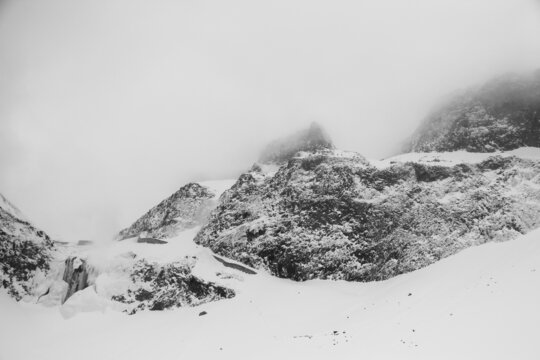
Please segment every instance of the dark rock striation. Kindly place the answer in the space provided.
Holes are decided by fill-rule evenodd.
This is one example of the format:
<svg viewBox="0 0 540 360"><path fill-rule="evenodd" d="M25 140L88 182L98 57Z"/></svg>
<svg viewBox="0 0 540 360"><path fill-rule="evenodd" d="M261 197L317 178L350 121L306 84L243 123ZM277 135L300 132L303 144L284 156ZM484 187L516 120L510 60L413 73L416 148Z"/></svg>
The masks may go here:
<svg viewBox="0 0 540 360"><path fill-rule="evenodd" d="M410 152L436 152L463 150L474 152L492 152L500 150L510 150L525 146L540 147L540 71L527 75L519 75L511 74L493 80L478 88L465 91L454 96L440 108L430 114L414 134L405 151Z"/></svg>

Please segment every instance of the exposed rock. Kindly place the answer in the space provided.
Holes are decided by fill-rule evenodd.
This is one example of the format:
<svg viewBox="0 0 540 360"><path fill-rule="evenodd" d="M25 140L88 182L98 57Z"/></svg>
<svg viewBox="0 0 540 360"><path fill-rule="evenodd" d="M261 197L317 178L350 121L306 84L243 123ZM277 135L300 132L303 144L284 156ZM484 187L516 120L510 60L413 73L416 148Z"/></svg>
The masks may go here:
<svg viewBox="0 0 540 360"><path fill-rule="evenodd" d="M278 276L299 280L318 278L361 281L380 280L423 267L467 247L490 241L508 240L538 226L540 222L540 166L538 162L514 158L492 157L478 164L437 165L420 163L397 163L389 167L377 168L357 154L325 150L293 158L274 175L266 175L255 168L241 176L233 187L222 195L220 205L214 210L207 225L202 228L194 240L198 243L210 247L213 251L255 268L263 268Z"/></svg>
<svg viewBox="0 0 540 360"><path fill-rule="evenodd" d="M196 183L191 183L182 187L172 195L151 209L128 228L121 231L118 236L120 240L138 236L146 238L162 239L176 235L180 231L197 226L205 222L211 209L215 206L213 199L215 194L208 188Z"/></svg>
<svg viewBox="0 0 540 360"><path fill-rule="evenodd" d="M234 263L221 258L217 256L213 256L215 259L226 267L234 269L250 275L258 274L257 273L257 272L243 265Z"/></svg>
<svg viewBox="0 0 540 360"><path fill-rule="evenodd" d="M65 268L63 276L63 279L68 285L67 291L64 298L62 304L76 292L84 289L89 286L89 269L85 260L75 256L70 256L65 261Z"/></svg>
<svg viewBox="0 0 540 360"><path fill-rule="evenodd" d="M77 245L82 246L92 245L93 243L93 241L87 240L79 240L77 243Z"/></svg>
<svg viewBox="0 0 540 360"><path fill-rule="evenodd" d="M140 310L163 310L177 307L194 306L221 299L232 298L235 294L233 290L203 280L195 276L191 272L194 263L189 261L164 264L150 263L145 260L139 260L135 264L131 273L132 286L128 289L127 293L115 295L112 299L130 305L129 313L133 314Z"/></svg>
<svg viewBox="0 0 540 360"><path fill-rule="evenodd" d="M165 244L169 243L167 241L151 238L138 238L137 241L137 243L141 243L156 244Z"/></svg>
<svg viewBox="0 0 540 360"><path fill-rule="evenodd" d="M467 90L456 95L448 102L428 116L424 122L415 133L405 150L419 152L467 150L473 152L491 152L499 150L510 150L525 146L540 147L540 70L535 73L528 75L507 75L491 81L479 88Z"/></svg>
<svg viewBox="0 0 540 360"><path fill-rule="evenodd" d="M0 286L7 289L9 294L19 300L26 295L30 295L31 291L29 283L34 276L38 273L44 273L48 271L54 243L45 232L36 228L22 215L20 211L0 195Z"/></svg>
<svg viewBox="0 0 540 360"><path fill-rule="evenodd" d="M326 149L333 149L334 147L332 142L321 126L316 123L312 123L309 129L304 130L283 139L277 140L269 144L261 153L259 161L263 163L283 163L287 161L300 151L314 151Z"/></svg>

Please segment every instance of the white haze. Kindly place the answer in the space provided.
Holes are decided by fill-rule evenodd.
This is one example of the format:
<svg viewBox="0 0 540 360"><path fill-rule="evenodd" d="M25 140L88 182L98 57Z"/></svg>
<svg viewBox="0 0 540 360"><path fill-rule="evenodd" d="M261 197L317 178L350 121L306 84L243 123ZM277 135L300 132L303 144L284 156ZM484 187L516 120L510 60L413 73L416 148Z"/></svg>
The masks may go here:
<svg viewBox="0 0 540 360"><path fill-rule="evenodd" d="M0 1L0 191L51 235L68 240L107 238L188 181L232 177L250 166L266 142L318 120L340 148L357 151L369 157L383 157L394 153L434 103L445 94L508 71L527 71L540 66L540 6L536 0L421 0L406 2L400 0L336 1L304 0L243 1L37 0Z"/></svg>

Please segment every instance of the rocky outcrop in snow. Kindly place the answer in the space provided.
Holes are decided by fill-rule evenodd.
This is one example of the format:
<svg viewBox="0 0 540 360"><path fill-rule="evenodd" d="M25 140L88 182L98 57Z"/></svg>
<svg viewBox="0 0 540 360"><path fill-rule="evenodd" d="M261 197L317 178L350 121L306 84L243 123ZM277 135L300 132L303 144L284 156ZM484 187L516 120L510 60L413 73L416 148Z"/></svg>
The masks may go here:
<svg viewBox="0 0 540 360"><path fill-rule="evenodd" d="M63 275L63 279L68 285L67 290L62 302L64 303L68 299L76 292L84 289L89 286L89 277L91 270L88 266L86 260L80 258L75 256L69 256L65 261L65 267Z"/></svg>
<svg viewBox="0 0 540 360"><path fill-rule="evenodd" d="M31 290L29 284L32 278L39 272L44 273L49 269L49 262L54 244L47 234L33 226L21 213L21 212L0 194L0 286L7 289L10 294L18 300L25 296L30 294Z"/></svg>
<svg viewBox="0 0 540 360"><path fill-rule="evenodd" d="M208 188L197 183L189 183L151 209L128 228L121 231L117 238L121 240L138 236L145 238L149 238L162 239L173 236L183 230L197 226L204 222L207 218L210 211L215 205L213 198L217 195Z"/></svg>
<svg viewBox="0 0 540 360"><path fill-rule="evenodd" d="M203 280L193 275L191 271L195 263L195 259L163 264L151 263L143 259L135 262L130 276L132 283L125 294L120 294L113 296L113 300L129 305L128 313L133 314L141 310L163 310L177 307L196 306L205 303L222 299L231 298L235 295L234 291L225 287Z"/></svg>
<svg viewBox="0 0 540 360"><path fill-rule="evenodd" d="M277 276L300 280L317 278L361 281L380 280L423 267L467 247L487 242L511 239L536 227L540 222L540 162L510 157L494 156L476 164L446 164L418 162L398 162L377 168L358 154L326 150L303 154L292 159L274 175L263 174L257 166L240 177L235 185L222 196L220 205L214 210L207 225L202 228L194 240L198 243L210 247L213 251L256 268L265 268Z"/></svg>
<svg viewBox="0 0 540 360"><path fill-rule="evenodd" d="M540 147L540 70L530 75L507 75L491 81L479 88L467 90L456 95L444 105L429 115L414 135L405 150L415 152L467 150L473 152L491 152L499 150L510 150L525 146Z"/></svg>

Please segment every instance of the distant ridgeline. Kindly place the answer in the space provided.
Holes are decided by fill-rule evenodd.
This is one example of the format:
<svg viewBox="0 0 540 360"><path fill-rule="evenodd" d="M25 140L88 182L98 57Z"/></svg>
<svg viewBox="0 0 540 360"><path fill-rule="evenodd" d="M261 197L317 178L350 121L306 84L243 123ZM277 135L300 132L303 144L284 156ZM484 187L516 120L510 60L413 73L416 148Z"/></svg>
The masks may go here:
<svg viewBox="0 0 540 360"><path fill-rule="evenodd" d="M406 147L406 152L421 152L466 150L473 152L491 152L499 150L510 150L525 146L540 147L540 70L532 74L526 75L506 75L488 82L484 86L461 92L454 96L445 104L430 114L413 136L410 142Z"/></svg>

